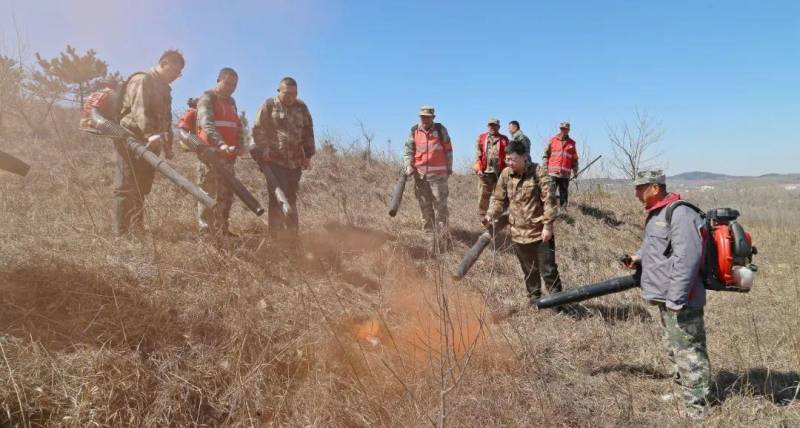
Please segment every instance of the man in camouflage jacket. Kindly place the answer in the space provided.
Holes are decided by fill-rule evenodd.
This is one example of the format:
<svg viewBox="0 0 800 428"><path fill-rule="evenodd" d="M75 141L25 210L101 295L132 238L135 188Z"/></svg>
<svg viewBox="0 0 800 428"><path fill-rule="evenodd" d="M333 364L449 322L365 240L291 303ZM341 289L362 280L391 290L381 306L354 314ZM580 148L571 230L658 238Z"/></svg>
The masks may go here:
<svg viewBox="0 0 800 428"><path fill-rule="evenodd" d="M274 239L280 237L282 231L288 231L292 235L297 235L299 220L296 201L302 170L310 168L310 161L315 152L315 146L312 117L305 103L297 98L297 83L292 77L286 77L280 82L277 96L267 99L257 112L252 132L255 147L250 153L260 166L267 165L274 173L277 183L266 182L270 189L269 196L268 221L271 235ZM292 209L290 216L284 216L279 203L273 192L274 186L280 186L286 195Z"/></svg>
<svg viewBox="0 0 800 428"><path fill-rule="evenodd" d="M552 182L545 168L527 160L528 154L523 143L519 141L511 141L506 148L508 166L501 173L494 191L487 214L483 222L487 226L507 209L509 213L509 223L512 240L515 244L515 251L523 271L529 299L532 303L541 296L541 276L549 293L560 292L562 288L555 256L555 241L553 231L553 224L556 214L556 206Z"/></svg>
<svg viewBox="0 0 800 428"><path fill-rule="evenodd" d="M130 131L141 141L147 141L148 149L159 155L163 146L166 158L172 159L171 102L171 83L179 77L185 64L182 54L174 50L168 50L160 57L158 65L148 71L135 73L127 81L122 100L119 119L120 125ZM136 158L122 141L115 141L115 186L113 200L113 216L115 233L120 236L132 232L141 232L143 228L144 197L150 193L155 173L154 168L142 159Z"/></svg>

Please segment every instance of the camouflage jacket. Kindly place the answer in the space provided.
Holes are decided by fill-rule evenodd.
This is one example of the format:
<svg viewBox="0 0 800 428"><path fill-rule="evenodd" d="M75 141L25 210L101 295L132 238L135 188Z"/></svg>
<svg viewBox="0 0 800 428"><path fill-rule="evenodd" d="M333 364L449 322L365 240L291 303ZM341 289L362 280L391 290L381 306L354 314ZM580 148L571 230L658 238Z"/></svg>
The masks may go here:
<svg viewBox="0 0 800 428"><path fill-rule="evenodd" d="M311 158L315 153L315 145L312 119L306 104L299 99L291 106L284 106L276 96L266 100L257 112L252 131L253 138L256 148L251 153L260 160L272 162L293 169L300 168L303 164L305 158Z"/></svg>
<svg viewBox="0 0 800 428"><path fill-rule="evenodd" d="M501 149L502 140L507 138L505 136L499 133L493 135L487 133L486 137L487 149L485 150L481 143L481 141L483 134L479 135L476 144L475 155L476 163L480 166L481 159L485 156L484 160L486 167L482 172L488 173L499 174L498 168L505 164L505 160L500 158L501 151L505 151L505 148Z"/></svg>
<svg viewBox="0 0 800 428"><path fill-rule="evenodd" d="M541 241L541 233L545 225L551 225L555 218L556 212L555 192L553 190L553 181L547 174L546 168L530 162L523 174L515 174L510 167L505 168L500 175L492 197L487 215L493 218L498 218L507 207L509 211L509 222L511 230L512 241L523 244Z"/></svg>
<svg viewBox="0 0 800 428"><path fill-rule="evenodd" d="M155 134L162 133L167 133L167 140L164 144L167 149L171 148L173 138L171 127L172 116L171 107L171 88L169 83L165 82L153 68L146 72L136 73L129 78L125 88L120 115L120 124L136 135L138 139L144 140Z"/></svg>

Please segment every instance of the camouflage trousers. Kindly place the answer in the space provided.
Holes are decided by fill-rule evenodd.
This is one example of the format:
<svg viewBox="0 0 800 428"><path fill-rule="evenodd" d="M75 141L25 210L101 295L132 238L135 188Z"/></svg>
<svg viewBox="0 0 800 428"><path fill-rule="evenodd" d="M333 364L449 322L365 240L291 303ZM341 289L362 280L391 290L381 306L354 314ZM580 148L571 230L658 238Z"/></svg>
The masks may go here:
<svg viewBox="0 0 800 428"><path fill-rule="evenodd" d="M659 304L660 317L663 328L663 342L667 349L672 366L672 373L676 381L681 387L688 414L694 416L702 415L705 410L710 389L710 366L706 348L706 337L704 323L704 308L695 308L685 307L677 312L667 309L664 304Z"/></svg>
<svg viewBox="0 0 800 428"><path fill-rule="evenodd" d="M498 175L495 173L486 173L479 177L479 188L480 196L478 213L480 217L484 217L488 209L491 197L495 189L498 179Z"/></svg>
<svg viewBox="0 0 800 428"><path fill-rule="evenodd" d="M448 176L443 174L439 175L429 175L421 177L419 174L414 174L415 188L415 195L418 201L421 211L425 229L432 229L435 223L446 228L448 221L448 207L447 203L448 197Z"/></svg>
<svg viewBox="0 0 800 428"><path fill-rule="evenodd" d="M123 141L114 140L115 156L114 188L113 195L113 223L115 235L121 236L133 231L143 232L144 200L151 190L155 174L155 169L145 161L133 155ZM158 155L161 151L154 151Z"/></svg>
<svg viewBox="0 0 800 428"><path fill-rule="evenodd" d="M208 164L200 160L197 166L198 182L198 186L211 196L217 203L213 209L199 202L197 205L198 223L201 232L208 231L214 234L220 234L228 232L230 211L233 201L233 192L231 188L220 174ZM235 160L220 159L220 164L231 174L235 174Z"/></svg>

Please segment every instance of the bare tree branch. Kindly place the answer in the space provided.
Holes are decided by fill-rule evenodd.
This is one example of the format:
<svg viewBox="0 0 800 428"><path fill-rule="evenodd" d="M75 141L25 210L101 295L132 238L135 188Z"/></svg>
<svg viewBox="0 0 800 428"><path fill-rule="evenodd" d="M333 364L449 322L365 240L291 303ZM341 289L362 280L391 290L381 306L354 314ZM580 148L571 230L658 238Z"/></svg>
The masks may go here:
<svg viewBox="0 0 800 428"><path fill-rule="evenodd" d="M648 115L637 110L631 122L625 121L618 127L607 126L607 135L612 145L613 157L611 161L611 167L624 177L630 179L634 179L639 171L652 168L660 153L654 151L664 133L663 128Z"/></svg>

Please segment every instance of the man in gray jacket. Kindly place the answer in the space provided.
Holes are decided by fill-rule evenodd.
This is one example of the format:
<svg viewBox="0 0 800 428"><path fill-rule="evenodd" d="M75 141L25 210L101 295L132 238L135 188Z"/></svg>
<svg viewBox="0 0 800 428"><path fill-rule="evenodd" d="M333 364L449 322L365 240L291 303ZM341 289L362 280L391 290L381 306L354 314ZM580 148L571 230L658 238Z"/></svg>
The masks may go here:
<svg viewBox="0 0 800 428"><path fill-rule="evenodd" d="M710 385L710 367L706 349L704 318L705 290L700 277L703 252L704 223L699 214L693 209L684 205L669 206L680 200L679 194L667 193L665 175L660 171L640 171L635 180L636 196L645 206L647 217L642 245L637 254L626 257L626 265L632 269L641 264L642 273L640 283L642 295L648 302L658 306L663 330L663 339L669 353L674 378L681 387L686 406L686 415L698 420L704 417ZM667 213L672 210L671 220L667 221Z"/></svg>
<svg viewBox="0 0 800 428"><path fill-rule="evenodd" d="M523 133L517 120L513 120L508 123L508 131L510 135L510 141L519 141L524 145L527 152L527 159L530 164L531 161L530 154L531 150L530 149L531 143L528 137Z"/></svg>

